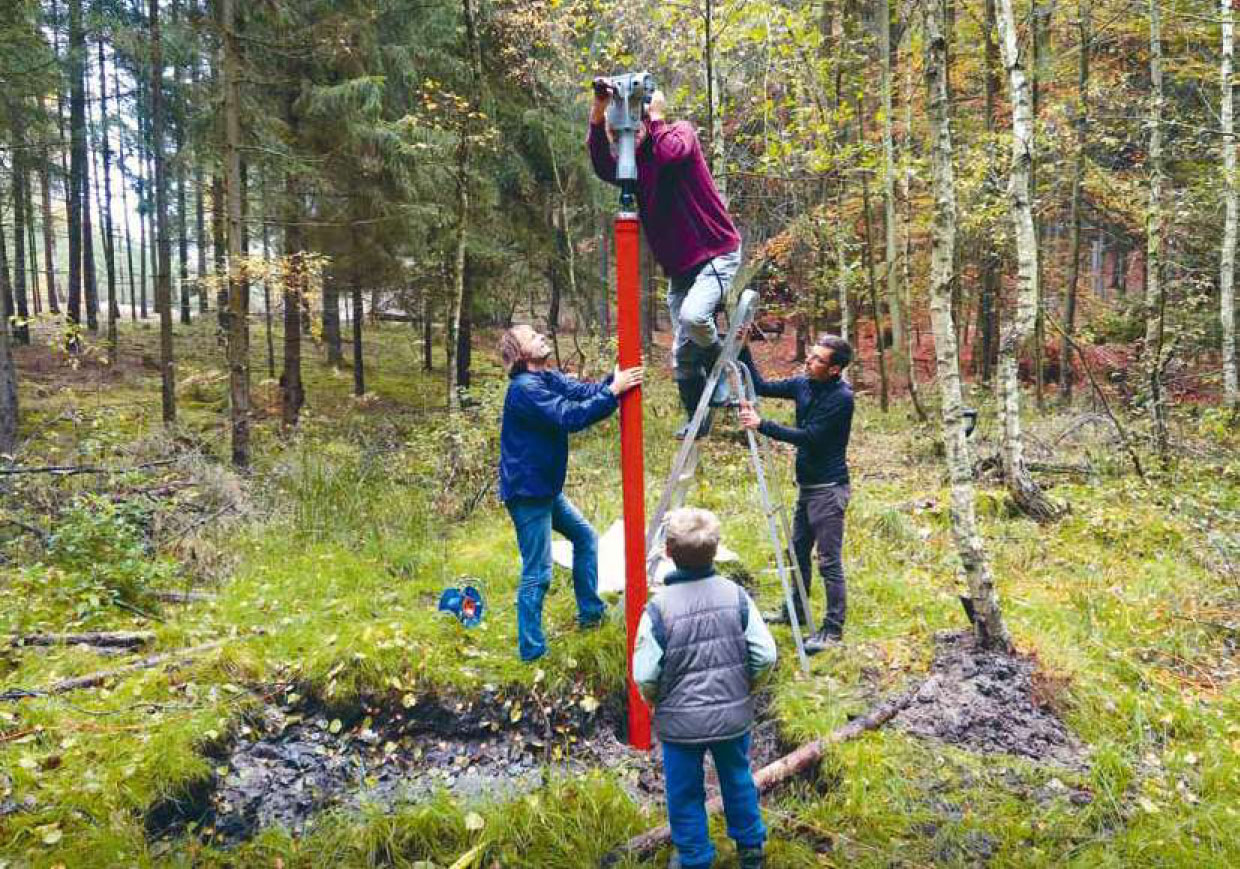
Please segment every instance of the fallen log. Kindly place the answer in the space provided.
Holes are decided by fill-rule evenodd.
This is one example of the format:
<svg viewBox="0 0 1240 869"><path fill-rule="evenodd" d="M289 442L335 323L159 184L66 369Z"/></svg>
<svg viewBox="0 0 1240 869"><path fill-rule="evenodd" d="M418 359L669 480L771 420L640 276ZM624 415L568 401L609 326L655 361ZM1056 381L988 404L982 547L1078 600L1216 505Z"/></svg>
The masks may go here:
<svg viewBox="0 0 1240 869"><path fill-rule="evenodd" d="M44 689L30 690L16 688L0 693L0 700L14 700L37 696L56 695L97 686L109 680L167 664L175 668L184 665L197 656L221 647L227 641L218 640L196 646L173 651L155 654L123 666L59 681Z"/></svg>
<svg viewBox="0 0 1240 869"><path fill-rule="evenodd" d="M877 705L865 714L848 722L824 737L812 741L757 771L753 777L760 796L798 775L820 761L827 747L850 740L868 731L881 727L911 703L926 683L922 683ZM671 841L670 826L664 825L633 838L604 857L602 864L605 868L626 857L644 858ZM718 814L723 808L722 796L717 796L706 802L707 814Z"/></svg>
<svg viewBox="0 0 1240 869"><path fill-rule="evenodd" d="M12 636L11 643L15 646L37 646L82 645L105 647L131 648L143 645L154 639L154 633L145 631L118 631L108 632L98 631L78 633L40 633Z"/></svg>

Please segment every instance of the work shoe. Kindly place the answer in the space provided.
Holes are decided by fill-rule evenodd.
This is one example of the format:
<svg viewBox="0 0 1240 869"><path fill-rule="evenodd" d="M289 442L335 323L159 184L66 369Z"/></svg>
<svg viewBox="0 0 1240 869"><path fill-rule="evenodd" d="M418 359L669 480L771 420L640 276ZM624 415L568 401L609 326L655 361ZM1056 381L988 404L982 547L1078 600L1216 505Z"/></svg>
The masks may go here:
<svg viewBox="0 0 1240 869"><path fill-rule="evenodd" d="M804 648L807 655L816 655L828 649L842 644L842 633L823 628L806 641Z"/></svg>
<svg viewBox="0 0 1240 869"><path fill-rule="evenodd" d="M761 846L748 848L738 848L738 857L740 869L765 869L766 866L764 848Z"/></svg>
<svg viewBox="0 0 1240 869"><path fill-rule="evenodd" d="M787 625L791 624L790 613L786 605L785 605L776 610L772 610L761 613L762 618L768 625L772 624ZM806 621L803 616L798 615L798 623L804 625Z"/></svg>

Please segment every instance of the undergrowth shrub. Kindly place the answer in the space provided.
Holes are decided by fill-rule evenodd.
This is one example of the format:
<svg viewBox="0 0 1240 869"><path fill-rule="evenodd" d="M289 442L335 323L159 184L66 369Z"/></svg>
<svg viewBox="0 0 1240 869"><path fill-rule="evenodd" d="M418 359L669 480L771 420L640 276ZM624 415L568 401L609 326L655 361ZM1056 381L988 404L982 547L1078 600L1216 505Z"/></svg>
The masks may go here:
<svg viewBox="0 0 1240 869"><path fill-rule="evenodd" d="M114 606L117 601L136 602L142 599L149 588L171 579L177 573L175 564L154 554L147 542L145 529L150 520L150 508L134 500L115 502L99 495L84 495L77 499L61 516L47 542L46 561L23 569L21 583L33 607L34 602L51 609L67 609L76 619L84 619Z"/></svg>

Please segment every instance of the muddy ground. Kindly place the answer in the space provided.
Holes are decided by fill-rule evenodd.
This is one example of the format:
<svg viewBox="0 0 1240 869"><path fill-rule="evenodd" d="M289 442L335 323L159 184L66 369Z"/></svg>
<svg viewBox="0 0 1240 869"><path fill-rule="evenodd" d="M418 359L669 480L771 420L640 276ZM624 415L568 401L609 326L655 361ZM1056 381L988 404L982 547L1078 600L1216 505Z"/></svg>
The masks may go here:
<svg viewBox="0 0 1240 869"><path fill-rule="evenodd" d="M943 632L936 635L935 653L930 675L910 704L894 718L893 725L921 737L936 739L984 754L1009 754L1078 770L1086 768L1088 757L1087 747L1069 731L1052 706L1056 693L1036 683L1037 664L1033 658L977 650L971 633Z"/></svg>
<svg viewBox="0 0 1240 869"><path fill-rule="evenodd" d="M442 791L466 804L502 802L535 790L553 779L580 775L600 767L616 774L635 801L656 805L663 797L658 748L648 753L631 751L623 741L624 706L618 696L601 703L580 689L554 699L537 693L515 696L491 689L473 698L409 694L339 710L305 698L266 707L241 725L232 741L212 753L213 776L152 807L147 816L147 832L154 838L170 838L189 833L224 847L245 841L267 827L280 826L300 836L324 810L388 809L425 800ZM780 741L775 722L764 716L755 729L753 755L755 768L777 758L786 747ZM718 791L713 771L708 772L708 792Z"/></svg>

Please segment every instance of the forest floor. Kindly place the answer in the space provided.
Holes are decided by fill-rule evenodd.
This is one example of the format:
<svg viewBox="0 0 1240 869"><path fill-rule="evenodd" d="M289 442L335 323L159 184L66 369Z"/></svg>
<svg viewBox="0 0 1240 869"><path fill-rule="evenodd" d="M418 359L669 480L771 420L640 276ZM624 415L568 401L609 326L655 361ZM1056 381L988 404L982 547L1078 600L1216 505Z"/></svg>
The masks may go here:
<svg viewBox="0 0 1240 869"><path fill-rule="evenodd" d="M513 604L519 564L509 522L493 491L503 379L486 346L476 352L475 406L454 419L442 411L441 372L425 374L409 327L370 329L367 397L351 398L352 373L307 360L307 410L296 436L280 438L261 334L254 333L255 467L243 476L226 467L226 379L210 324L179 329L179 425L160 426L154 327L124 326L122 362L111 371L92 355L73 368L46 345L20 349L23 466L77 469L0 476L0 714L0 866L259 866L584 867L663 819L658 761L622 746L623 625L618 606L602 631L575 631L569 578L559 567L547 607L551 654L533 668L516 660ZM900 400L884 415L871 394L860 398L850 454L854 477L845 553L850 595L847 642L811 660L809 676L800 674L787 628L775 628L782 662L763 696L758 762L830 731L889 696L915 689L913 702L887 726L829 749L817 771L765 799L771 866L1240 866L1240 439L1214 413L1196 407L1175 419L1176 465L1136 478L1105 417L1088 405L1028 416L1029 456L1070 514L1047 526L1013 515L996 481L983 477L978 496L982 528L1018 656L975 655L959 602L940 447L934 426L918 425ZM779 589L745 451L722 420L705 444L694 503L716 511L739 562L726 568L771 607ZM600 531L621 515L616 423L612 420L574 438L568 493ZM660 363L652 361L646 400L647 494L653 506L674 451L675 393ZM19 639L41 633L123 630L153 634L140 649L34 645ZM483 589L490 610L472 630L435 611L440 591L466 579ZM57 693L56 683L162 653L175 660ZM982 420L973 442L979 460L997 452L993 402L977 391ZM773 373L789 347L756 345ZM788 491L791 455L771 471ZM620 866L664 865L665 852ZM735 866L734 850L723 843L719 866Z"/></svg>

